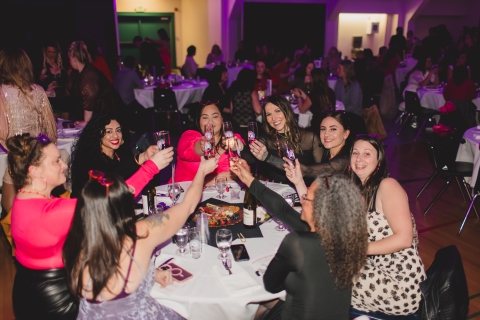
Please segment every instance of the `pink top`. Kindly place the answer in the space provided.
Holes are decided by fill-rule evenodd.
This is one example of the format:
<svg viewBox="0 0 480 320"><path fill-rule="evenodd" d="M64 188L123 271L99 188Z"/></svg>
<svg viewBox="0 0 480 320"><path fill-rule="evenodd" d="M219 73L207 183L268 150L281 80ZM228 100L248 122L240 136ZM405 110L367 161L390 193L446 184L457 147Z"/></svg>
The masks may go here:
<svg viewBox="0 0 480 320"><path fill-rule="evenodd" d="M62 198L48 199L37 198L31 199L22 199L16 198L12 207L11 228L12 234L16 247L16 258L24 267L39 270L45 270L64 267L64 263L62 257L62 249L71 225L77 201L77 199ZM131 177L125 182L135 189L135 197L140 193L143 188L159 171L157 166L153 162L149 160Z"/></svg>
<svg viewBox="0 0 480 320"><path fill-rule="evenodd" d="M200 132L192 130L187 130L181 136L178 144L177 155L178 153L175 174L175 182L189 181L193 180L198 170L201 158L195 153L194 146L195 143L203 137ZM230 171L228 155L225 151L220 157L218 162L218 166L216 170L211 173L215 175L222 172ZM243 144L244 142L240 135L234 134Z"/></svg>

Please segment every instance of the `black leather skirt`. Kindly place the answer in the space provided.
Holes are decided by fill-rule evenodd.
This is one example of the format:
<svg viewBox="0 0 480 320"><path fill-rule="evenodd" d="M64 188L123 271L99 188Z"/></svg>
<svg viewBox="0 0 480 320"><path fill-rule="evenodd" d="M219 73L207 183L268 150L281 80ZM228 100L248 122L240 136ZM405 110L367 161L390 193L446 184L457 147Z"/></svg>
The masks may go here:
<svg viewBox="0 0 480 320"><path fill-rule="evenodd" d="M76 319L78 312L78 305L68 287L65 269L35 270L26 268L17 262L17 272L15 277L12 296L15 315L17 320L30 319Z"/></svg>

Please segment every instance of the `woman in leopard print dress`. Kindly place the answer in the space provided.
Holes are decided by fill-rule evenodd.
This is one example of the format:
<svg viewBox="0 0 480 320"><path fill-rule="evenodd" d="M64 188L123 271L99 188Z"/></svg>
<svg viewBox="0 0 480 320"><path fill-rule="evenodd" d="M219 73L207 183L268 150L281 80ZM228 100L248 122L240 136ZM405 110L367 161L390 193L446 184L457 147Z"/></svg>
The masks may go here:
<svg viewBox="0 0 480 320"><path fill-rule="evenodd" d="M381 141L366 135L357 137L352 149L350 165L352 179L361 189L368 207L367 220L369 231L369 242L367 263L353 289L352 300L352 306L356 309L369 312L379 311L386 314L395 315L407 315L417 312L421 299L420 283L426 279L424 267L418 252L418 238L415 223L409 209L408 199L404 190L396 180L388 177L384 148Z"/></svg>

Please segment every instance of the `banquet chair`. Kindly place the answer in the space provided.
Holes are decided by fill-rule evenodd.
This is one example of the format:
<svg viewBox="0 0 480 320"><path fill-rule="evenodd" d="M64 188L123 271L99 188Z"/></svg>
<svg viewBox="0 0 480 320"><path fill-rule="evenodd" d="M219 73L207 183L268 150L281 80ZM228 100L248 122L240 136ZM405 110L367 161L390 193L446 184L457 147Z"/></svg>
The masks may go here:
<svg viewBox="0 0 480 320"><path fill-rule="evenodd" d="M167 128L170 129L171 119L171 113L176 113L177 117L179 132L180 134L182 131L182 123L181 116L179 111L175 94L172 89L158 88L154 88L154 105L152 115L152 130L156 132L155 123L155 118L156 114L167 114Z"/></svg>
<svg viewBox="0 0 480 320"><path fill-rule="evenodd" d="M414 139L415 142L425 126L427 122L431 122L434 121L434 116L440 115L440 111L425 108L420 105L420 100L417 93L409 91L405 91L405 110L407 115L400 128L397 133L398 136L411 116L416 117L419 122L421 121L421 124Z"/></svg>
<svg viewBox="0 0 480 320"><path fill-rule="evenodd" d="M475 206L474 206L476 198L480 195L480 180L478 176L477 177L477 178L474 189L474 195L471 199L471 201L468 209L463 220L457 235L461 235L460 234L467 220L472 209L474 209L475 213L476 213L477 219L479 219L479 215L477 211ZM480 174L480 168L479 170L479 176Z"/></svg>
<svg viewBox="0 0 480 320"><path fill-rule="evenodd" d="M434 172L421 189L416 196L417 200L425 189L434 181L439 177L445 179L446 183L424 212L424 216L429 211L447 189L451 183L453 178L456 181L464 200L467 201L465 195L464 188L469 199L472 199L469 185L465 182L465 177L471 177L473 170L473 163L465 162L459 162L455 161L457 151L459 145L463 139L461 135L457 132L453 132L452 134L442 137L433 132L433 130L429 128L426 132L429 159L435 171Z"/></svg>

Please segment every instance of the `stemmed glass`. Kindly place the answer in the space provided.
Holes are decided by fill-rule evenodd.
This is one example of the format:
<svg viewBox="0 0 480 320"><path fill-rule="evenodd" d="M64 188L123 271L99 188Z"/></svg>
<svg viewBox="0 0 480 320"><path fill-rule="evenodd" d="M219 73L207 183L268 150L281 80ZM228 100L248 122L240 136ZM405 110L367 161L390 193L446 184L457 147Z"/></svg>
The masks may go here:
<svg viewBox="0 0 480 320"><path fill-rule="evenodd" d="M175 234L174 238L175 242L179 248L175 253L179 255L184 255L188 253L189 253L189 251L186 247L188 243L188 229L184 228L182 228Z"/></svg>
<svg viewBox="0 0 480 320"><path fill-rule="evenodd" d="M284 154L284 158L285 157L291 161L294 168L295 168L295 159L296 159L294 151L289 145L288 142L286 142L282 143L282 145Z"/></svg>
<svg viewBox="0 0 480 320"><path fill-rule="evenodd" d="M208 159L215 157L215 150L214 145L215 147L214 134L213 125L211 124L207 124L206 126L205 124L204 135L205 139L204 152L204 156L207 160Z"/></svg>
<svg viewBox="0 0 480 320"><path fill-rule="evenodd" d="M233 127L231 122L229 121L225 121L227 122L223 122L223 126L224 134L226 139L229 139L234 137L233 131Z"/></svg>
<svg viewBox="0 0 480 320"><path fill-rule="evenodd" d="M257 123L255 122L248 122L248 140L250 145L256 138L258 132L257 127Z"/></svg>
<svg viewBox="0 0 480 320"><path fill-rule="evenodd" d="M229 158L230 164L230 166L232 166L237 162L240 157L240 150L238 144L239 142L234 138L227 140L227 150Z"/></svg>
<svg viewBox="0 0 480 320"><path fill-rule="evenodd" d="M217 197L218 199L222 199L226 198L226 196L222 194L225 192L226 188L226 178L224 177L216 177L215 180L215 186L219 194Z"/></svg>
<svg viewBox="0 0 480 320"><path fill-rule="evenodd" d="M172 201L172 206L178 205L177 204L177 202L179 198L181 189L178 183L171 183L173 184L169 184L167 188L169 196L169 197Z"/></svg>
<svg viewBox="0 0 480 320"><path fill-rule="evenodd" d="M228 229L222 228L217 231L216 236L216 240L217 246L221 253L221 254L218 255L218 259L222 260L226 260L229 256L228 252L231 246L232 238L232 231Z"/></svg>
<svg viewBox="0 0 480 320"><path fill-rule="evenodd" d="M159 150L162 150L167 148L170 147L170 138L169 131L161 131L153 133L154 138L158 147L159 147Z"/></svg>
<svg viewBox="0 0 480 320"><path fill-rule="evenodd" d="M283 193L282 196L288 205L289 204L292 208L294 205L294 198L295 194L289 193ZM276 219L277 225L275 228L275 230L280 231L285 231L286 229L283 223L278 219Z"/></svg>

